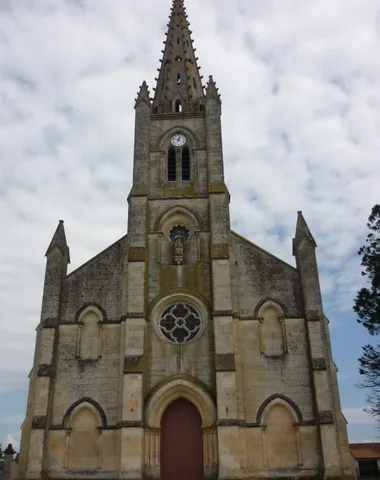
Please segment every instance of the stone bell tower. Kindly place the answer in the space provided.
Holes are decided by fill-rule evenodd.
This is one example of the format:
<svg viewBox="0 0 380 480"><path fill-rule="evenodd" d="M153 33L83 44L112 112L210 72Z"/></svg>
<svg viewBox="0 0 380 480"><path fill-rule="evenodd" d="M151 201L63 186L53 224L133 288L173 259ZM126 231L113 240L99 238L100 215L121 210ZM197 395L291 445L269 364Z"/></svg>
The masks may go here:
<svg viewBox="0 0 380 480"><path fill-rule="evenodd" d="M144 81L136 98L133 186L129 195L128 234L72 272L67 272L70 256L62 220L48 246L43 301L30 380L26 417L22 427L19 479L85 480L90 476L96 480L180 480L278 478L352 478L345 420L341 411L336 374L320 291L315 242L303 216L299 213L293 248L297 267L292 266L230 230L229 193L224 182L221 124L221 100L212 76L203 88L183 0L173 0L161 65L153 99Z"/></svg>
<svg viewBox="0 0 380 480"><path fill-rule="evenodd" d="M136 115L134 171L133 187L129 197L129 220L128 227L129 249L128 281L125 294L127 315L136 317L126 326L135 329L140 324L139 354L144 360L144 368L141 374L141 396L169 380L183 390L182 396L191 399L194 395L194 382L200 382L222 409L217 414L215 406L203 413L203 443L208 444L204 470L209 477L217 474L217 445L226 451L238 466L238 442L236 376L234 365L229 248L229 193L224 183L221 125L221 101L214 80L210 76L206 89L203 88L186 12L182 0L174 0L154 96L152 100L145 82L141 86L135 105ZM150 476L159 477L159 468L155 448L146 452L148 459L146 469ZM160 425L156 423L144 434L153 437L144 444L151 445L158 441ZM136 341L126 355L131 358L136 355ZM149 405L153 406L158 400L151 400ZM219 468L223 469L223 460L219 461ZM127 374L136 379L136 372ZM147 314L151 320L146 324ZM232 445L235 451L228 452ZM206 400L199 397L197 402Z"/></svg>

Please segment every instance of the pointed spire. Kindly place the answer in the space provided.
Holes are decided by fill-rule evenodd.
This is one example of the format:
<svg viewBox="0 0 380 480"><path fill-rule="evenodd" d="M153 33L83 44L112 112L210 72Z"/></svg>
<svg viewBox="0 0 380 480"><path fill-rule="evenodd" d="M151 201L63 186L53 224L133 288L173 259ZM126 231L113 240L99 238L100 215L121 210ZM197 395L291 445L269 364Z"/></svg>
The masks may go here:
<svg viewBox="0 0 380 480"><path fill-rule="evenodd" d="M302 239L306 239L311 243L313 247L317 248L317 245L313 236L311 233L309 228L307 224L301 211L298 212L297 224L296 228L295 241L297 242Z"/></svg>
<svg viewBox="0 0 380 480"><path fill-rule="evenodd" d="M202 83L202 78L199 73L199 68L197 65L196 49L193 48L193 41L191 38L191 33L183 0L173 0L173 1L164 50L162 50L163 56L159 70L153 105L153 113L163 113L198 112L203 110L204 93Z"/></svg>
<svg viewBox="0 0 380 480"><path fill-rule="evenodd" d="M64 221L60 220L57 228L55 232L47 250L45 256L48 256L51 251L54 247L58 247L61 251L63 255L67 254L68 256L68 263L70 263L69 253L69 249L67 244L65 232L64 227Z"/></svg>
<svg viewBox="0 0 380 480"><path fill-rule="evenodd" d="M140 89L135 100L135 109L141 102L145 102L150 106L151 106L149 89L147 84L146 81L143 81L142 86L141 84Z"/></svg>
<svg viewBox="0 0 380 480"><path fill-rule="evenodd" d="M220 105L221 103L221 97L215 82L213 78L213 76L209 76L209 80L207 84L206 91L206 101L209 99L213 98L217 100Z"/></svg>

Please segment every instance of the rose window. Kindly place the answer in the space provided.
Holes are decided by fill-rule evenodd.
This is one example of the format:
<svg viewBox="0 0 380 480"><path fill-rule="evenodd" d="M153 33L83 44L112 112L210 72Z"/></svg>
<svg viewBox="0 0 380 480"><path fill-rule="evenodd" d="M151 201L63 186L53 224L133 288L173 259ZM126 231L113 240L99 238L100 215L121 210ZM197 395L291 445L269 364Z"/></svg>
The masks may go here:
<svg viewBox="0 0 380 480"><path fill-rule="evenodd" d="M158 324L163 335L169 340L177 344L183 344L188 342L195 338L200 330L202 325L201 319L199 314L193 307L186 303L176 303L166 308L160 317Z"/></svg>

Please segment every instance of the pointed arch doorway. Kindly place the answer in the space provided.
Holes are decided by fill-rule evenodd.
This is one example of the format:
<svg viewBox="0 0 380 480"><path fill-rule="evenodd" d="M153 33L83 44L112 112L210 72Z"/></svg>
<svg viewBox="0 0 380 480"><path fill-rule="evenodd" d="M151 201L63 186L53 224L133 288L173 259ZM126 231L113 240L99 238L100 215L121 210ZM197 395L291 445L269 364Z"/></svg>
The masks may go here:
<svg viewBox="0 0 380 480"><path fill-rule="evenodd" d="M165 411L162 417L161 424L161 480L203 480L204 476L203 471L203 445L202 418L197 408L189 401L183 398L179 398L170 404Z"/></svg>

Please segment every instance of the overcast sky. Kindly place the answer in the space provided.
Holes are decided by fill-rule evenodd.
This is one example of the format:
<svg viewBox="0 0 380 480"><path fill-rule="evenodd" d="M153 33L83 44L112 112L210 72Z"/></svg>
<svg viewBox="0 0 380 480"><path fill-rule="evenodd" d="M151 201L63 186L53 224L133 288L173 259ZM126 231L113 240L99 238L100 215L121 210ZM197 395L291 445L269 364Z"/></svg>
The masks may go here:
<svg viewBox="0 0 380 480"><path fill-rule="evenodd" d="M377 435L371 418L363 412L366 393L355 387L361 346L371 340L352 314L353 298L363 281L357 251L367 235L366 220L374 203L379 203L380 167L380 2L376 0L187 0L186 4L204 81L213 74L222 95L226 182L232 195L231 210L232 229L293 265L292 246L297 210L302 210L318 243L318 255L326 313L330 319L334 358L339 370L341 399L349 425L350 441L373 440ZM131 186L134 122L134 98L143 79L153 88L172 0L0 0L0 316L0 442L17 442L25 411L26 394L41 303L45 261L43 257L59 219L64 219L72 261L70 272L126 233L127 197Z"/></svg>

